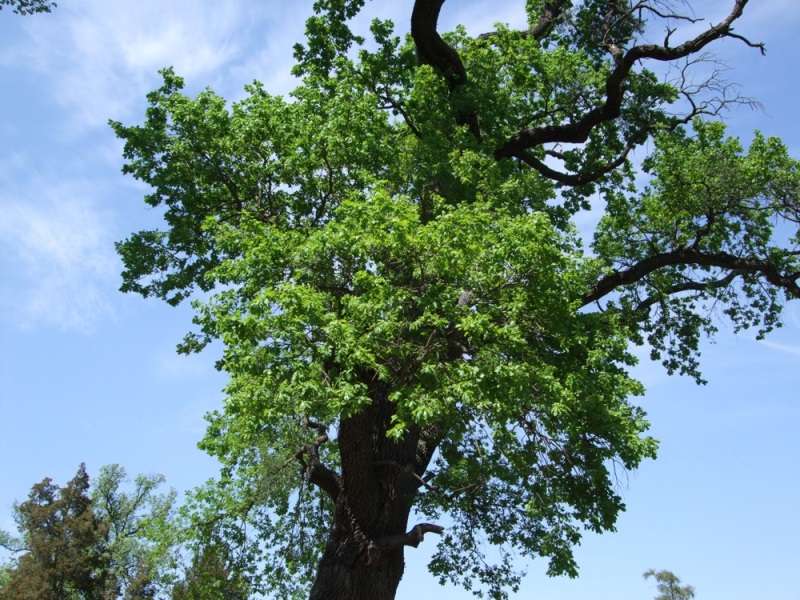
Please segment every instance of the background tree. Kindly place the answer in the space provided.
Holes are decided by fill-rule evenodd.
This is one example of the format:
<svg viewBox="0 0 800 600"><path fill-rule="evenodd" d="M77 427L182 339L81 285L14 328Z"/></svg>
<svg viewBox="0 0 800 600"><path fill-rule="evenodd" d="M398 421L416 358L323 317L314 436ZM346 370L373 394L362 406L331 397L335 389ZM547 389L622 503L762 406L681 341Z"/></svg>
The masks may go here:
<svg viewBox="0 0 800 600"><path fill-rule="evenodd" d="M251 586L240 570L234 566L234 560L231 556L231 550L227 544L220 542L209 542L198 548L193 555L192 562L186 570L183 579L175 584L172 589L172 600L215 600L219 598L224 598L228 600L247 600L251 597L250 592Z"/></svg>
<svg viewBox="0 0 800 600"><path fill-rule="evenodd" d="M645 579L654 578L657 583L657 587L659 594L654 600L689 600L695 597L695 591L693 587L689 585L683 586L680 585L681 581L679 577L667 570L654 571L654 569L650 569L643 574Z"/></svg>
<svg viewBox="0 0 800 600"><path fill-rule="evenodd" d="M13 12L17 14L24 15L46 12L51 12L51 9L57 7L57 3L49 0L0 0L0 11L2 11L3 7L13 7Z"/></svg>
<svg viewBox="0 0 800 600"><path fill-rule="evenodd" d="M110 576L114 582L115 594L120 597L131 598L153 598L159 590L167 590L174 576L180 535L175 503L177 493L172 489L165 494L159 494L158 489L165 481L164 475L138 475L133 482L133 489L130 493L123 490L123 486L129 482L124 468L115 463L101 468L91 495L95 513L108 523L107 551L110 558Z"/></svg>
<svg viewBox="0 0 800 600"><path fill-rule="evenodd" d="M103 599L108 583L108 557L105 544L108 529L106 523L94 513L88 493L89 479L82 464L75 477L63 489L55 485L47 478L33 486L27 501L15 506L15 517L24 543L25 551L10 570L8 581L0 590L0 598L11 600L44 600Z"/></svg>
<svg viewBox="0 0 800 600"><path fill-rule="evenodd" d="M16 538L5 532L0 532L0 545L13 553L22 553L3 573L0 583L0 598L21 598L96 599L124 598L128 600L155 598L159 592L168 592L175 578L181 534L175 507L175 490L162 495L156 492L165 480L161 475L135 477L132 494L122 490L128 480L123 467L113 464L101 468L95 487L89 496L89 479L83 464L74 479L64 488L53 485L48 478L33 487L27 501L14 507L14 511L21 538Z"/></svg>
<svg viewBox="0 0 800 600"><path fill-rule="evenodd" d="M712 43L727 37L764 50L732 29L748 0L732 0L728 16L701 31L682 3L662 0L528 0L528 29L499 28L472 38L463 29L441 36L436 28L443 0L415 0L409 37L402 42L388 21L374 20L369 45L348 26L364 1L320 0L307 24L307 42L296 47L298 85L290 100L272 96L257 82L231 107L209 90L187 98L182 80L168 68L140 126L111 125L125 144L126 172L152 186L145 202L164 209L164 229L138 232L117 246L125 264L122 288L177 304L197 291L195 330L180 347L191 353L220 338L226 347L218 366L231 376L223 408L211 415L202 447L223 461L222 475L194 496L198 531L212 531L250 563L254 588L289 598L309 585L312 599L392 599L402 576L404 547L418 545L426 533L444 533L430 567L437 576L501 598L518 584L514 554L549 557L551 573L577 573L572 550L583 530L610 531L624 506L615 489L615 469L633 469L657 450L644 414L630 399L644 390L630 375L633 345L647 344L668 370L700 378L697 348L702 335L714 333L717 314L764 334L779 324L783 301L800 296L798 166L779 141L757 135L748 149L726 135L722 124L698 119L742 102L714 71L699 80ZM593 200L605 207L589 248L585 248L573 220ZM629 157L635 148L651 150L639 175ZM500 547L497 565L487 559L483 542ZM673 66L665 82L646 65Z"/></svg>

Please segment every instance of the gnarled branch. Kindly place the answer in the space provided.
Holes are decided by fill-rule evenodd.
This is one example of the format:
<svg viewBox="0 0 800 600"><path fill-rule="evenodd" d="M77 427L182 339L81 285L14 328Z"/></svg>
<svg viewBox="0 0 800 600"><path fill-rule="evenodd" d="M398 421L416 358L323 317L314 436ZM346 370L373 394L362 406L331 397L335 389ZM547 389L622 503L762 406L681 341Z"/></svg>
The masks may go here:
<svg viewBox="0 0 800 600"><path fill-rule="evenodd" d="M328 441L327 428L322 424L305 417L305 425L318 431L318 436L313 443L304 445L293 456L300 462L307 481L325 491L335 502L341 490L341 480L338 474L324 465L319 458L319 446Z"/></svg>
<svg viewBox="0 0 800 600"><path fill-rule="evenodd" d="M583 296L582 302L584 306L596 301L621 287L638 282L649 274L661 268L672 266L706 266L717 267L741 273L751 273L763 276L770 283L785 290L790 295L800 299L800 287L798 283L800 272L796 273L782 274L774 264L768 261L755 258L743 258L724 252L710 254L704 253L692 248L683 248L662 253L643 259L628 269L614 272L601 278L592 290Z"/></svg>
<svg viewBox="0 0 800 600"><path fill-rule="evenodd" d="M731 12L720 24L711 27L694 38L676 47L647 44L632 47L626 52L612 43L610 49L617 65L607 78L605 88L605 100L603 104L587 112L582 118L568 124L542 126L525 129L517 133L495 152L495 157L499 159L515 157L522 151L549 143L572 143L579 144L587 141L592 130L602 123L616 119L621 115L622 104L626 88L626 81L633 67L637 61L648 59L666 62L684 58L701 50L713 41L726 37L742 38L738 34L734 35L731 28L732 23L740 17L748 0L737 0ZM763 45L748 43L763 49Z"/></svg>

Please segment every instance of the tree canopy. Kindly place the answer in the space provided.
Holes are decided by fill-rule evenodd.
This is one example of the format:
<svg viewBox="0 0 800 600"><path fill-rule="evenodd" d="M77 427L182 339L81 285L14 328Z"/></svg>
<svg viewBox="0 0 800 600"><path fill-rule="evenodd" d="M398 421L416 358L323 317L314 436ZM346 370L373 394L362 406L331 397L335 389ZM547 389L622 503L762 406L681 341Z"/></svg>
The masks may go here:
<svg viewBox="0 0 800 600"><path fill-rule="evenodd" d="M551 574L577 574L572 550L584 531L612 531L623 504L613 475L657 454L644 412L631 400L645 391L631 375L636 346L646 345L667 370L701 379L697 344L723 318L764 335L779 324L783 302L800 297L798 165L779 140L756 135L747 149L711 117L733 104L749 103L713 72L698 81L714 42L728 37L763 51L763 47L732 30L748 0L732 0L730 13L721 22L687 34L682 26L697 23L681 3L662 0L527 0L528 28L501 26L480 35L436 31L443 0L415 0L409 37L397 36L391 21L373 20L368 41L350 29L364 1L320 0L307 24L307 41L295 48L298 87L285 99L254 82L243 100L230 104L209 89L190 99L178 74L166 68L141 125L111 124L124 143L125 172L151 186L145 202L164 211L164 228L135 233L117 246L125 265L122 289L176 304L193 297L196 329L180 345L181 352L198 352L215 339L225 344L218 366L231 377L222 409L211 414L201 447L223 462L221 477L195 493L193 504L200 538L223 540L238 551L224 560L256 589L288 597L391 599L402 576L404 548L418 545L426 533L442 534L430 570L439 577L500 599L520 582L515 555L548 557ZM594 232L578 231L574 218L592 208L604 210Z"/></svg>
<svg viewBox="0 0 800 600"><path fill-rule="evenodd" d="M654 600L690 600L695 597L695 590L691 585L681 586L681 579L670 571L650 569L643 574L645 579L654 578L657 583L657 589L659 593Z"/></svg>
<svg viewBox="0 0 800 600"><path fill-rule="evenodd" d="M20 538L0 530L0 546L18 555L11 563L0 567L0 599L63 600L104 600L114 598L129 600L153 599L161 591L171 590L177 579L176 572L181 539L180 522L175 511L175 490L160 495L157 491L164 481L163 476L136 476L131 494L125 491L128 481L125 470L117 464L102 466L91 494L88 474L83 464L73 479L62 489L47 478L33 486L27 501L13 506Z"/></svg>

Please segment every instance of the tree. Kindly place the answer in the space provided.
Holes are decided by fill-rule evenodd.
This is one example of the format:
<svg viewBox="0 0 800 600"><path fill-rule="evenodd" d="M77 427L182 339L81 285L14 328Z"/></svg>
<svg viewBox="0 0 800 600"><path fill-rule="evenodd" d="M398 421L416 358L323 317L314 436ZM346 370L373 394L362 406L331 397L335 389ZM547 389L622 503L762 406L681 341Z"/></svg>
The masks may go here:
<svg viewBox="0 0 800 600"><path fill-rule="evenodd" d="M689 585L685 586L680 585L681 581L679 577L667 570L654 571L654 569L650 569L643 574L645 579L654 578L657 583L657 587L659 594L654 600L690 600L695 597L695 592L693 587Z"/></svg>
<svg viewBox="0 0 800 600"><path fill-rule="evenodd" d="M168 589L172 582L177 560L176 555L180 532L175 507L176 493L174 489L165 494L158 494L158 489L165 481L164 475L138 475L134 480L134 488L130 494L121 489L128 480L125 469L116 463L101 468L92 495L94 510L108 525L107 548L110 560L109 569L113 581L115 597L134 598L153 598L159 589Z"/></svg>
<svg viewBox="0 0 800 600"><path fill-rule="evenodd" d="M25 551L8 572L7 581L0 589L0 599L17 600L64 600L78 598L90 600L103 598L108 582L107 558L105 551L107 524L94 513L88 493L89 479L82 464L75 477L63 488L54 485L48 477L32 487L27 501L15 506L15 514Z"/></svg>
<svg viewBox="0 0 800 600"><path fill-rule="evenodd" d="M197 549L193 556L191 565L186 569L185 577L174 585L172 591L172 600L215 600L222 597L228 600L249 600L250 585L244 576L231 567L230 549L226 544L218 542L211 542Z"/></svg>
<svg viewBox="0 0 800 600"><path fill-rule="evenodd" d="M288 597L360 600L393 598L403 573L403 553L431 532L442 536L430 570L439 577L502 598L519 583L514 554L549 557L550 573L577 573L572 549L584 530L611 531L624 504L615 490L615 468L633 469L657 452L644 412L630 400L644 390L630 374L634 346L646 344L668 370L701 379L697 350L701 336L715 332L715 314L765 334L778 325L784 301L800 297L798 167L779 140L756 135L748 150L710 118L733 104L752 102L735 94L713 68L703 81L713 43L726 37L763 50L733 29L748 0L733 0L729 15L697 34L681 2L666 0L527 0L528 29L501 27L473 38L462 29L442 36L436 28L443 0L415 0L409 37L402 41L389 21L374 20L369 44L349 28L364 0L319 0L307 25L307 42L296 47L295 75L303 79L289 100L271 95L257 82L247 88L248 97L229 106L209 89L190 99L172 69L163 70L163 86L151 93L143 125L111 124L124 143L125 171L152 187L145 202L164 211L164 229L138 232L117 245L125 266L122 289L176 304L194 295L196 329L179 348L194 353L218 338L226 346L218 366L231 376L222 410L212 413L202 447L223 462L221 477L194 495L198 537L221 538L240 551L239 567L256 589ZM596 199L606 209L586 249L573 219ZM651 149L639 173L630 156ZM484 543L499 547L497 565L487 558ZM668 70L666 82L650 68Z"/></svg>
<svg viewBox="0 0 800 600"><path fill-rule="evenodd" d="M14 511L21 538L16 538L0 530L0 546L14 553L23 553L14 564L0 568L0 599L11 598L97 599L124 598L128 600L155 598L158 591L171 589L177 564L177 554L180 537L180 521L175 513L175 490L159 495L156 490L165 480L161 475L135 477L133 494L123 491L122 486L128 481L125 470L117 464L101 467L94 490L89 495L89 479L83 464L74 479L62 490L48 479L33 486L27 502L15 506Z"/></svg>
<svg viewBox="0 0 800 600"><path fill-rule="evenodd" d="M50 0L0 0L0 12L4 6L13 7L13 12L22 15L27 15L46 12L47 13L51 12L51 9L57 7L56 3Z"/></svg>

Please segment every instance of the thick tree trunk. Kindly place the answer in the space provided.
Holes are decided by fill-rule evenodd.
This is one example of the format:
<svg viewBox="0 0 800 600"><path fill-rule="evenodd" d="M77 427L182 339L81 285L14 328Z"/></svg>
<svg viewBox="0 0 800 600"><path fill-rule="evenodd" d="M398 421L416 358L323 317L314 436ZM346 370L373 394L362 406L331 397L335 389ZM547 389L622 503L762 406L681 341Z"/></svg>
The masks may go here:
<svg viewBox="0 0 800 600"><path fill-rule="evenodd" d="M317 574L311 593L310 600L393 600L404 569L404 545L386 550L381 548L376 541L366 537L345 506L337 506L335 521L330 533L326 548L319 563ZM394 531L404 531L404 525Z"/></svg>
<svg viewBox="0 0 800 600"><path fill-rule="evenodd" d="M405 546L417 546L426 532L441 532L441 527L422 523L407 533L409 513L415 496L439 439L440 432L432 428L409 431L402 441L394 441L385 437L392 420L393 405L388 399L388 390L370 375L372 404L357 415L345 419L339 424L337 437L341 460L340 485L335 497L336 509L327 544L320 561L310 600L393 600L403 574Z"/></svg>

